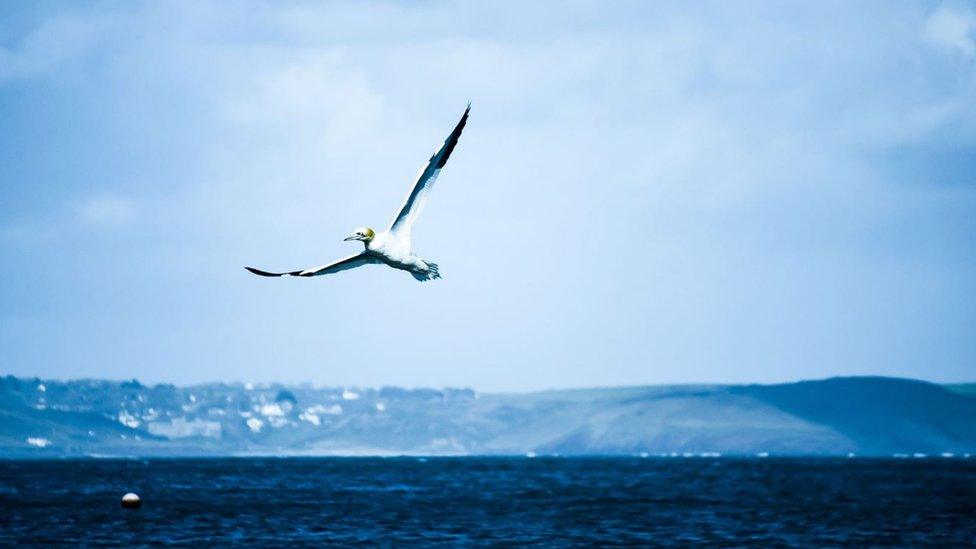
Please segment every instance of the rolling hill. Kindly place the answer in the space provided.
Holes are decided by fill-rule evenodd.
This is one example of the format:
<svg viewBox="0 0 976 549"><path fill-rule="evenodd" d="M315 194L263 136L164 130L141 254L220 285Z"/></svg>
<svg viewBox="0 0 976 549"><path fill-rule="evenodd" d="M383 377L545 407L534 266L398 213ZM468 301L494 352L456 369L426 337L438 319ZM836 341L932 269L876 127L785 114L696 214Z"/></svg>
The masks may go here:
<svg viewBox="0 0 976 549"><path fill-rule="evenodd" d="M917 380L875 377L853 377L770 385L682 385L566 390L511 394L477 393L468 389L361 389L279 385L211 384L185 387L91 380L65 381L13 378L0 378L0 457L112 456L291 455L416 455L523 454L595 455L620 454L675 455L817 455L976 454L976 400L965 386L945 387Z"/></svg>

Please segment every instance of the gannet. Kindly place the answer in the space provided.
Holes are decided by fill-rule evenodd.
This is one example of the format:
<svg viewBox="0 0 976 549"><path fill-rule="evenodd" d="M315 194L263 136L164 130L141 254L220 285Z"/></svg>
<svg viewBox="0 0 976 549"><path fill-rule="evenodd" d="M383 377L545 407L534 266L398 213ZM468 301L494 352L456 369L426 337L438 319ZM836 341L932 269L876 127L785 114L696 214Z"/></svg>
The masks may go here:
<svg viewBox="0 0 976 549"><path fill-rule="evenodd" d="M421 258L413 252L411 244L411 228L426 203L427 196L455 147L466 123L470 109L469 103L457 125L421 171L397 214L388 228L378 233L367 227L358 228L346 237L343 241L361 241L364 245L364 251L328 264L301 270L285 272L269 272L250 267L244 268L257 275L269 277L292 276L309 277L330 274L355 268L363 265L383 263L391 267L409 272L416 279L421 282L441 278L437 264Z"/></svg>

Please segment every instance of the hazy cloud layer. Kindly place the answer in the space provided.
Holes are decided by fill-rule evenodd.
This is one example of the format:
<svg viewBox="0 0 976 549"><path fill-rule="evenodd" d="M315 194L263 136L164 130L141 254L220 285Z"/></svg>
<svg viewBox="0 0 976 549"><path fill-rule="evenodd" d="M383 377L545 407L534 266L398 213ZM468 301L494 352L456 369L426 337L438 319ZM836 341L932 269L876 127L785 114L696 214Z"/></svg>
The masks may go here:
<svg viewBox="0 0 976 549"><path fill-rule="evenodd" d="M309 380L329 384L471 385L489 390L696 381L764 381L864 373L956 380L976 378L976 148L974 9L967 3L677 4L508 4L240 4L186 3L35 7L7 6L0 30L0 115L10 123L0 135L0 257L9 268L0 285L0 338L9 371L18 375L120 377L185 382L215 379ZM470 100L475 103L470 124L414 232L416 248L442 266L445 280L422 286L406 275L374 267L315 281L252 278L240 267L294 268L317 264L354 251L340 239L357 225L385 228L417 171Z"/></svg>

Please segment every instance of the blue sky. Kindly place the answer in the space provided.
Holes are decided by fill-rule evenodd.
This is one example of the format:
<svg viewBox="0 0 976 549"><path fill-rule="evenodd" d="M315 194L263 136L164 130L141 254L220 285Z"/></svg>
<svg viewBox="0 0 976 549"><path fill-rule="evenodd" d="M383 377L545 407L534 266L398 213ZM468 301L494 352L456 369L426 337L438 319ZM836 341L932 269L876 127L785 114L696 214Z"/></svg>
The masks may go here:
<svg viewBox="0 0 976 549"><path fill-rule="evenodd" d="M124 378L182 383L216 380L305 381L328 385L472 386L483 391L684 382L765 382L859 374L906 376L942 381L976 380L976 6L972 3L887 2L599 3L182 3L10 3L0 6L0 341L4 372L22 376ZM379 266L312 280L254 278L242 266L288 269L319 264L356 251L341 239L356 226L385 227L420 166L452 127L468 99L474 102L470 123L414 231L415 248L441 266L445 279L427 285Z"/></svg>

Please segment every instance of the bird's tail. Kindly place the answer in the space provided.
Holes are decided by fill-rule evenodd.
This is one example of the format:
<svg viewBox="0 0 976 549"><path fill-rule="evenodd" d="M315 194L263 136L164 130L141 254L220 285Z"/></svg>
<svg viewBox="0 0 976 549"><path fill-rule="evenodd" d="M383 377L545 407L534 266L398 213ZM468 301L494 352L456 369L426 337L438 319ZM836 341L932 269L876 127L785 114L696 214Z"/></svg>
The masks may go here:
<svg viewBox="0 0 976 549"><path fill-rule="evenodd" d="M414 272L410 273L419 281L424 282L431 280L440 279L441 277L438 266L436 263L425 261L427 268L426 272Z"/></svg>

